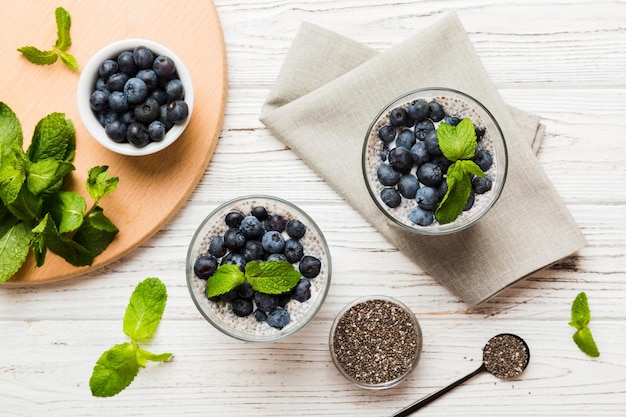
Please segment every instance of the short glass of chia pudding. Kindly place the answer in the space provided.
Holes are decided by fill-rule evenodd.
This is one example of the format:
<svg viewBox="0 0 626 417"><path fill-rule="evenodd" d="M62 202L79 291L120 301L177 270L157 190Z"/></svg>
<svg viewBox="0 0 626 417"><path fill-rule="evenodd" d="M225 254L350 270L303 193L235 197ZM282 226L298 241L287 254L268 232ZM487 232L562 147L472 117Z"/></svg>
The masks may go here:
<svg viewBox="0 0 626 417"><path fill-rule="evenodd" d="M419 361L423 344L421 328L415 314L403 303L389 296L375 295L358 298L347 305L338 313L331 327L329 342L331 357L338 371L349 381L362 388L379 390L394 387L408 377L415 369Z"/></svg>
<svg viewBox="0 0 626 417"><path fill-rule="evenodd" d="M428 88L411 91L399 97L384 107L374 119L367 131L362 152L362 168L365 182L370 195L381 212L395 225L409 231L426 235L440 235L453 233L465 229L474 224L486 214L497 201L503 189L507 174L508 157L506 143L499 125L487 108L475 99L459 91L446 88Z"/></svg>
<svg viewBox="0 0 626 417"><path fill-rule="evenodd" d="M320 229L309 215L292 203L277 197L262 195L251 195L237 198L220 205L203 220L192 237L187 256L186 269L188 290L194 303L203 317L217 329L228 336L247 342L273 342L293 334L310 322L324 303L331 282L331 257L327 243Z"/></svg>

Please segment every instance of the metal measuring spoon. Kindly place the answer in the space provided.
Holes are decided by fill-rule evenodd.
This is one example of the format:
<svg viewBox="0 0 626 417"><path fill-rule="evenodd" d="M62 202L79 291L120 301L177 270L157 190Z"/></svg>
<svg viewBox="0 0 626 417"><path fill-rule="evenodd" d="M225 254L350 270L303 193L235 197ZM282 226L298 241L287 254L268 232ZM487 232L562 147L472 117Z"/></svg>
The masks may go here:
<svg viewBox="0 0 626 417"><path fill-rule="evenodd" d="M419 400L395 414L391 417L405 417L423 407L480 373L486 371L501 379L506 379L515 377L519 375L524 371L528 364L530 359L530 351L525 341L520 336L505 333L496 335L489 340L485 346L483 352L483 361L480 367L473 372L444 388Z"/></svg>

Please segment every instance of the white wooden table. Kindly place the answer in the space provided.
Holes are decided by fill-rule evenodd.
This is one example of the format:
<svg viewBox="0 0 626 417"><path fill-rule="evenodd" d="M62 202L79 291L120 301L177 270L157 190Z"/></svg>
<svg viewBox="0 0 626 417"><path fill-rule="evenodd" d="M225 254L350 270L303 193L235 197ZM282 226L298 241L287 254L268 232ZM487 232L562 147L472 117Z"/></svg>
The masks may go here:
<svg viewBox="0 0 626 417"><path fill-rule="evenodd" d="M617 0L520 2L516 1L247 0L216 0L228 51L229 93L223 130L213 159L198 187L179 213L155 236L125 258L88 275L51 285L0 288L0 416L385 416L474 370L481 361L482 346L493 334L506 331L524 336L532 350L531 364L519 379L504 382L484 373L420 411L422 416L626 416L626 2ZM448 10L456 10L487 70L508 103L543 116L548 132L537 157L588 239L587 248L520 283L472 311L385 241L376 231L258 121L259 109L277 74L301 21L312 21L382 51L404 39ZM189 296L185 281L185 256L191 235L203 217L224 200L261 191L291 200L308 212L325 232L333 257L333 283L325 305L311 324L283 342L267 345L247 344L230 339L215 330L199 315ZM421 321L425 345L418 370L398 387L384 391L367 391L351 385L333 368L328 349L328 335L332 319L348 301L369 293L395 296L409 305ZM155 352L174 352L174 361L143 368L131 386L116 397L102 400L91 396L88 383L94 363L104 350L127 339L120 324L130 294L138 282L149 276L159 276L167 285L169 299L161 325L148 347ZM568 326L571 302L581 290L587 293L593 317L590 325L602 355L595 360L586 356L572 342L573 328Z"/></svg>

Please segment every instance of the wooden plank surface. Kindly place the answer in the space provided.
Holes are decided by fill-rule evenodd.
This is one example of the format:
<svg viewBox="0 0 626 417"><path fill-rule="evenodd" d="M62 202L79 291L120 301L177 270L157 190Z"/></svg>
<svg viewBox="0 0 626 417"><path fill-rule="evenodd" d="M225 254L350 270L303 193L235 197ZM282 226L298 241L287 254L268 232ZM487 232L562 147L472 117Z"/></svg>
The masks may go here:
<svg viewBox="0 0 626 417"><path fill-rule="evenodd" d="M65 1L62 6L69 12L72 19L70 52L77 58L79 66L84 65L100 48L114 41L130 38L147 39L162 43L182 58L191 73L197 105L185 133L174 145L159 153L142 157L130 157L113 153L92 139L79 117L76 90L79 74L68 69L59 62L50 67L39 67L27 61L16 49L26 44L49 50L56 40L55 10L59 2L39 0L35 3L1 0L0 5L0 20L2 28L1 52L4 64L0 66L0 99L11 107L21 121L26 144L30 141L36 122L51 112L61 112L74 122L77 137L76 171L71 174L70 188L88 197L84 185L89 168L98 165L108 165L111 174L120 178L118 189L100 202L106 214L121 231L104 253L97 257L92 266L78 268L68 264L61 258L50 252L43 267L36 268L32 256L9 284L49 282L78 276L101 267L129 253L160 229L184 203L202 176L212 156L219 137L225 105L227 84L225 47L220 23L213 2L196 0L182 3L173 0L154 3L150 1ZM199 38L204 40L201 46L194 41Z"/></svg>
<svg viewBox="0 0 626 417"><path fill-rule="evenodd" d="M228 56L229 92L220 139L209 167L179 211L154 235L125 257L78 278L39 286L19 285L0 287L0 417L31 416L279 416L385 416L475 369L486 339L506 330L524 336L533 352L529 368L515 381L500 381L483 374L425 408L415 416L521 416L622 417L626 415L626 153L624 142L626 99L626 1L552 0L537 2L466 0L416 1L348 0L216 0ZM507 103L541 115L547 132L537 158L589 241L587 246L578 253L521 282L476 309L470 310L381 237L376 231L258 121L259 112L301 21L313 21L381 51L405 39L449 10L456 10L487 70ZM309 213L324 232L333 257L333 283L324 306L309 326L282 342L270 345L251 345L228 339L203 320L190 299L185 281L185 257L191 235L204 217L224 200L261 190L291 200ZM348 384L334 368L328 350L328 334L333 318L345 304L358 296L380 293L399 298L416 313L424 333L424 348L417 371L394 390L370 392ZM148 276L159 276L167 285L169 300L159 330L146 347L155 352L174 352L174 361L143 368L131 386L113 399L92 398L87 383L97 357L112 345L126 341L121 322L130 294L138 282ZM587 293L592 314L591 326L602 356L588 359L572 342L573 328L568 326L571 302L581 290Z"/></svg>

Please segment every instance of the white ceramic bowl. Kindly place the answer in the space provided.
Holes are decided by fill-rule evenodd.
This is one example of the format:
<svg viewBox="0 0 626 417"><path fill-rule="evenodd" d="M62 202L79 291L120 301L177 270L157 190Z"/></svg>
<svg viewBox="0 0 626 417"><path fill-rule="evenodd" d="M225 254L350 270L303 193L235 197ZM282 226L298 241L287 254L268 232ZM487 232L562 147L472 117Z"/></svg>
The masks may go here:
<svg viewBox="0 0 626 417"><path fill-rule="evenodd" d="M239 197L220 205L203 220L192 237L188 251L186 266L187 285L192 299L202 316L217 329L226 335L248 342L272 342L286 337L298 331L311 321L323 304L330 286L331 276L331 256L325 239L321 231L312 219L303 211L292 203L276 197L260 195ZM300 240L304 248L304 255L316 256L321 262L321 269L319 275L311 279L311 298L303 303L291 299L285 308L290 312L291 320L289 324L281 329L272 328L265 322L260 322L252 315L245 317L237 317L232 313L230 303L221 300L217 301L209 300L205 292L207 280L200 279L194 272L194 263L199 256L206 253L211 239L218 235L222 236L228 227L225 223L225 216L232 211L238 211L245 216L251 215L251 208L264 205L269 214L278 214L287 219L299 219L306 227L306 233Z"/></svg>
<svg viewBox="0 0 626 417"><path fill-rule="evenodd" d="M368 191L376 205L392 224L406 230L425 235L443 235L457 232L466 229L481 219L494 205L502 192L507 174L508 157L505 139L497 122L490 112L478 101L464 93L446 88L426 88L409 92L397 98L383 108L374 118L366 134L362 154L362 171ZM483 194L476 194L474 204L471 209L465 211L452 222L440 225L436 220L428 226L421 226L412 222L407 214L418 205L416 200L403 197L400 206L391 208L382 201L380 193L384 187L377 177L376 170L383 163L380 154L386 149L392 150L395 146L395 140L386 146L378 137L377 131L383 125L390 123L389 116L392 110L398 107L404 107L415 100L423 99L429 102L435 100L439 102L448 116L471 119L475 126L485 130L484 136L478 143L478 148L483 148L489 151L493 158L493 164L486 173L493 180L491 190ZM416 168L415 164L411 172L415 174ZM447 168L441 168L445 176ZM440 125L438 120L434 126Z"/></svg>
<svg viewBox="0 0 626 417"><path fill-rule="evenodd" d="M191 117L194 104L194 91L191 76L183 61L171 50L159 43L144 39L126 39L111 43L98 51L88 62L83 69L78 82L77 91L77 103L80 116L84 125L95 140L107 149L120 154L132 156L139 156L153 154L166 148L176 141L184 131L188 124ZM96 81L99 76L98 71L101 64L107 59L115 59L122 51L131 50L139 46L144 46L152 50L155 56L162 55L167 56L175 62L178 78L182 81L185 91L184 100L188 106L189 114L184 120L174 125L166 134L163 140L156 142L151 142L143 147L137 147L128 143L116 143L108 137L103 126L99 122L89 104L90 96L95 89Z"/></svg>

